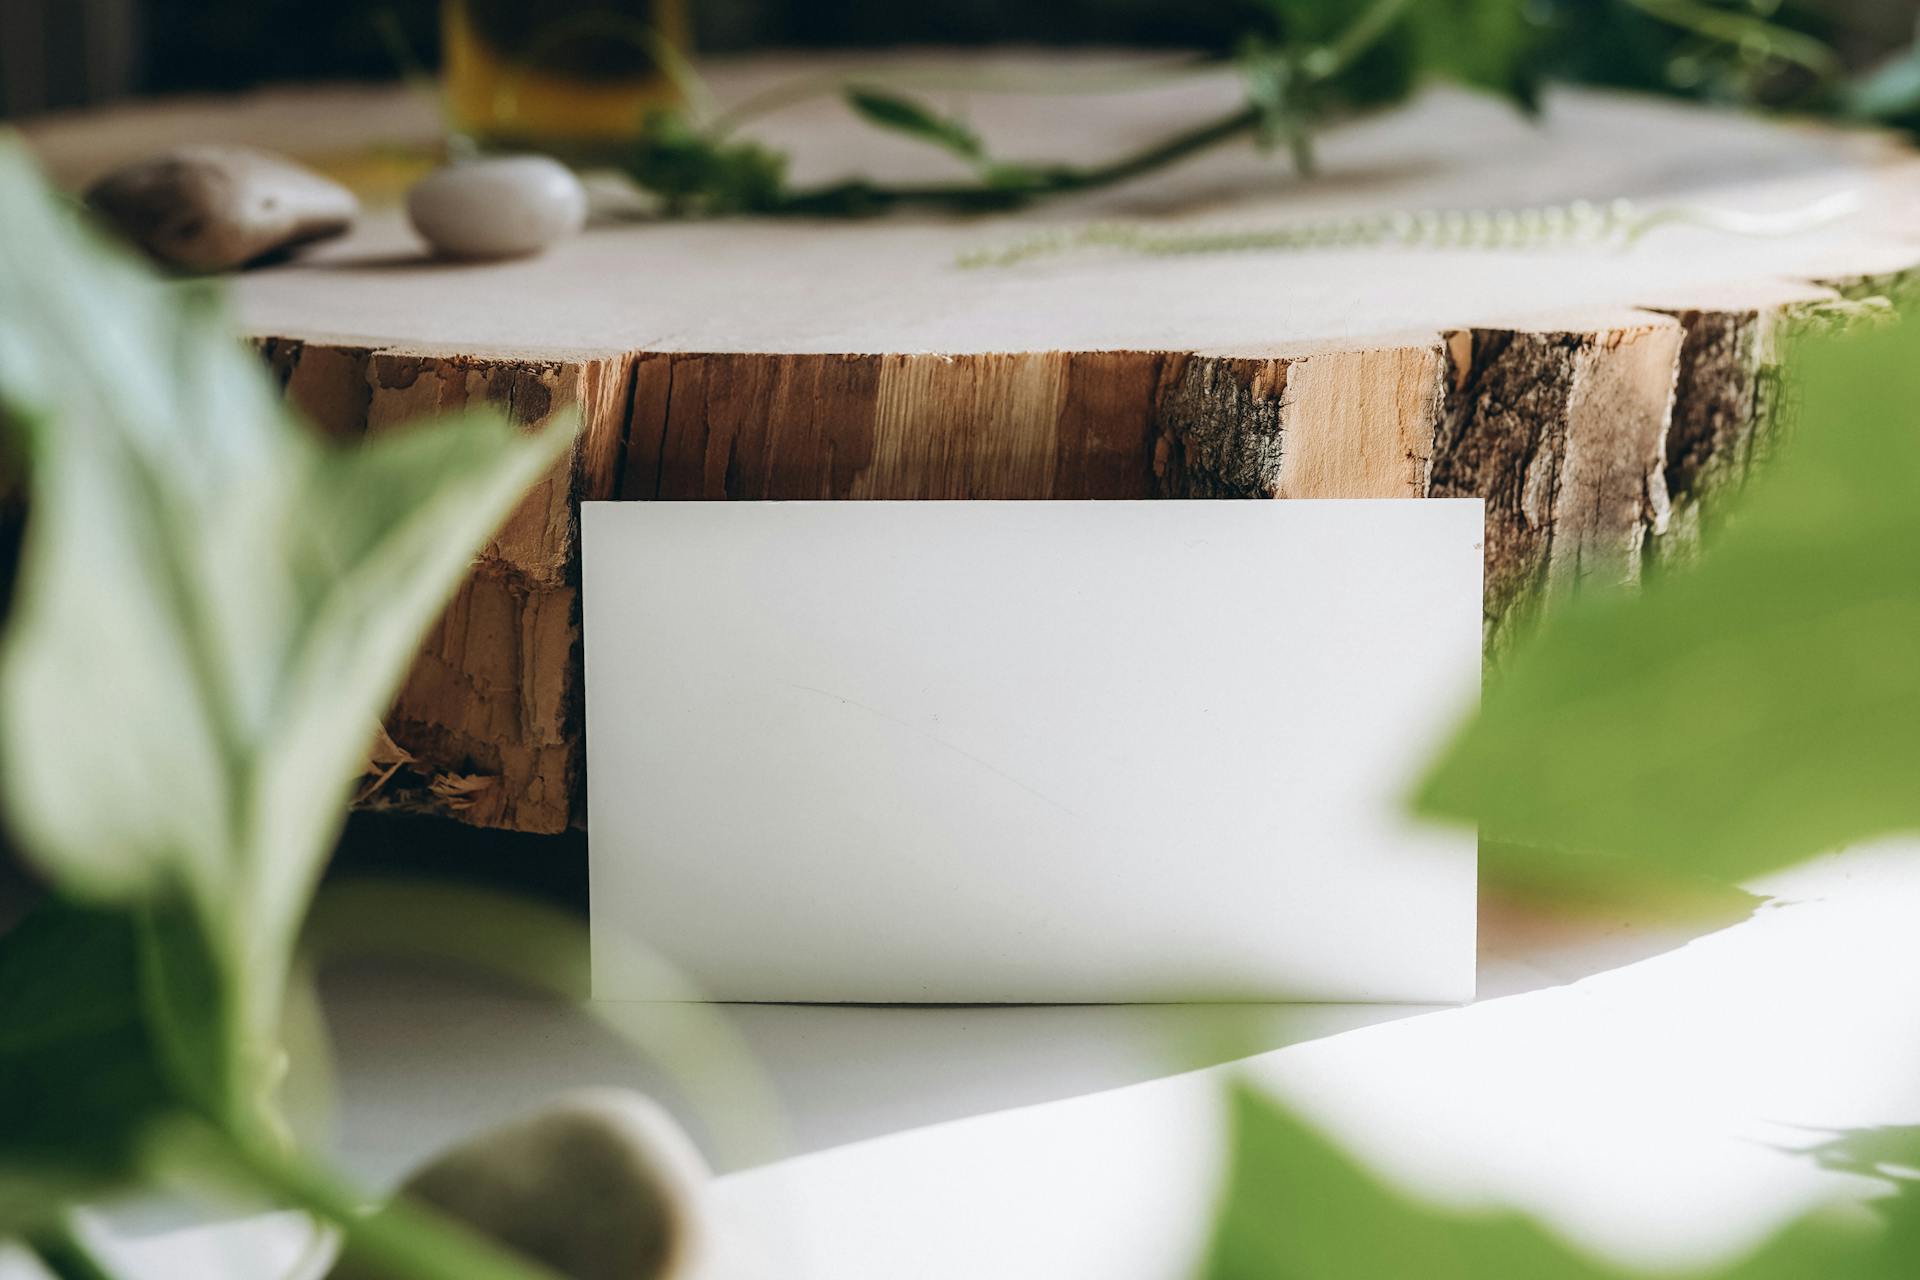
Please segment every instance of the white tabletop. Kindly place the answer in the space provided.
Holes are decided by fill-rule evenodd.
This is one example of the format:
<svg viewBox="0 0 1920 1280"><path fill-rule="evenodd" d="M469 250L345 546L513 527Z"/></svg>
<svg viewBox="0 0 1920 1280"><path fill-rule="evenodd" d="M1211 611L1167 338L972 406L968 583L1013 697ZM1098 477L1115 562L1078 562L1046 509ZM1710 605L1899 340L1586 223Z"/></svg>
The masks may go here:
<svg viewBox="0 0 1920 1280"><path fill-rule="evenodd" d="M1731 894L1689 919L1556 919L1491 901L1483 913L1482 999L1469 1007L804 1008L655 1006L596 1011L631 1032L682 1046L713 1034L715 1013L747 1049L680 1064L681 1088L600 1018L451 970L358 961L329 969L321 986L338 1058L340 1160L372 1183L385 1185L444 1142L574 1084L622 1083L657 1092L690 1123L721 1170L714 1197L727 1242L716 1275L953 1280L1169 1280L1187 1273L1207 1226L1224 1150L1218 1103L1231 1072L1257 1080L1406 1188L1455 1204L1520 1206L1579 1243L1622 1261L1671 1264L1726 1256L1814 1204L1856 1203L1885 1189L1878 1181L1825 1169L1806 1153L1841 1127L1920 1123L1920 970L1910 962L1911 921L1920 913L1920 845L1888 845L1825 858L1754 887L1776 896L1764 905ZM286 1213L202 1228L130 1213L116 1220L114 1244L135 1275L284 1275L309 1234ZM33 1271L0 1256L0 1275Z"/></svg>

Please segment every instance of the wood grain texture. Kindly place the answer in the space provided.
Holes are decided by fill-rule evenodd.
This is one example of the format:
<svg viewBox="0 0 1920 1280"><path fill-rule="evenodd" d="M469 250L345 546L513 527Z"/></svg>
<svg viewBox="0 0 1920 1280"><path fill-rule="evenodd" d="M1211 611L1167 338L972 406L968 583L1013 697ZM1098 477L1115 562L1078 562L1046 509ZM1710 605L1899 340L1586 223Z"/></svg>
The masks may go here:
<svg viewBox="0 0 1920 1280"><path fill-rule="evenodd" d="M425 639L420 657L387 718L385 730L406 760L361 792L361 805L442 812L478 825L553 833L579 819L584 775L577 547L578 501L612 474L607 457L625 424L626 362L439 360L358 348L269 340L263 352L291 399L328 435L355 440L440 413L487 404L532 429L546 427L561 413L580 412L585 424L574 452L529 492L477 557L473 570Z"/></svg>
<svg viewBox="0 0 1920 1280"><path fill-rule="evenodd" d="M237 283L241 312L290 397L326 432L350 440L438 411L492 403L531 427L577 410L584 426L574 454L531 492L487 548L431 635L386 727L403 760L365 801L529 832L561 832L584 817L577 513L580 500L1320 498L1475 496L1487 501L1485 635L1495 661L1540 610L1581 589L1636 581L1652 562L1686 559L1791 414L1780 351L1791 335L1916 293L1920 248L1903 215L1920 193L1920 160L1880 138L1821 133L1612 96L1560 92L1537 129L1491 103L1449 93L1327 136L1321 180L1298 184L1253 150L1226 151L1121 191L1024 214L974 221L606 223L541 259L460 269L427 262L396 213L376 209L347 242ZM958 271L954 255L1072 217L1149 218L1168 225L1244 225L1392 209L1496 207L1618 195L1742 208L1791 208L1842 186L1866 192L1866 211L1845 224L1766 241L1672 227L1627 252L1586 246L1493 251L1438 247L1155 259L1088 256L998 271ZM980 100L975 125L1034 154L1111 152L1217 108L1239 91L1230 78L1114 99ZM894 178L950 177L938 155L857 127L834 102L801 107L768 124L807 180L869 167ZM334 153L354 141L286 121L317 109L304 93L297 113L270 98L110 118L145 149L182 130L246 141L250 125ZM34 138L63 171L84 177L114 158L108 132L68 119ZM416 103L356 90L336 116L365 137L421 135ZM822 63L785 61L714 69L723 99Z"/></svg>
<svg viewBox="0 0 1920 1280"><path fill-rule="evenodd" d="M1334 498L1403 498L1427 494L1435 441L1434 427L1445 393L1442 347L1429 345L1319 354L1301 359L1291 367L1288 379L1285 438L1274 496Z"/></svg>

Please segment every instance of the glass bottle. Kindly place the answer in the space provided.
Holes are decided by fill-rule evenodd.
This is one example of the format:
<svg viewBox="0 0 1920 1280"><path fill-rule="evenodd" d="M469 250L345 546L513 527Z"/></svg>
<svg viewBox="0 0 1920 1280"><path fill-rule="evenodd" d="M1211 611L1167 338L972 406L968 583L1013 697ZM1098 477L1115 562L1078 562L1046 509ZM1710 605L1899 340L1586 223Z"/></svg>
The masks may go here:
<svg viewBox="0 0 1920 1280"><path fill-rule="evenodd" d="M484 146L564 151L633 135L648 108L679 102L680 93L662 64L690 48L686 0L443 0L443 85L456 128Z"/></svg>

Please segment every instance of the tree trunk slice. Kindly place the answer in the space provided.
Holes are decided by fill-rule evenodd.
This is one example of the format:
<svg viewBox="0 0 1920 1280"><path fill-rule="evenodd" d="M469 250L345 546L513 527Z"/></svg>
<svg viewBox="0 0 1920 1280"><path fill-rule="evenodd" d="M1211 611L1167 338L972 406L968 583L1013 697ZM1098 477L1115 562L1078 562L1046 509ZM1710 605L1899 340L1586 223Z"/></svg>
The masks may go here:
<svg viewBox="0 0 1920 1280"><path fill-rule="evenodd" d="M1320 177L1297 180L1279 158L1236 146L1114 191L994 218L602 224L538 260L465 267L428 262L395 208L374 209L351 238L235 283L241 313L295 402L327 430L352 439L435 410L494 402L530 425L576 407L586 423L577 450L497 535L434 632L386 727L405 760L367 799L529 832L560 832L584 817L577 513L579 500L1481 496L1487 503L1487 640L1493 653L1541 606L1587 583L1633 582L1652 557L1685 557L1723 494L1764 452L1780 403L1777 345L1790 329L1908 289L1920 256L1910 225L1920 163L1886 137L1767 122L1623 96L1560 90L1536 125L1485 99L1435 90L1409 108L1325 134ZM1861 192L1864 208L1842 222L1775 239L1671 225L1626 250L1574 243L1547 248L1384 247L1151 258L1091 253L962 271L957 255L1092 218L1251 227L1390 210L1519 208L1588 199L1761 211L1802 208L1841 189ZM1119 96L973 99L972 122L1007 157L1103 159L1229 107L1237 90L1230 75ZM117 160L110 138L274 141L317 108L310 92L297 110L276 96L49 124L35 140L75 182ZM863 126L831 99L771 117L761 134L794 152L796 177L960 178L948 158ZM308 124L277 145L342 154L380 137L419 141L434 127L423 105L393 91L340 91L342 130L322 147ZM758 60L713 71L723 102L824 61Z"/></svg>

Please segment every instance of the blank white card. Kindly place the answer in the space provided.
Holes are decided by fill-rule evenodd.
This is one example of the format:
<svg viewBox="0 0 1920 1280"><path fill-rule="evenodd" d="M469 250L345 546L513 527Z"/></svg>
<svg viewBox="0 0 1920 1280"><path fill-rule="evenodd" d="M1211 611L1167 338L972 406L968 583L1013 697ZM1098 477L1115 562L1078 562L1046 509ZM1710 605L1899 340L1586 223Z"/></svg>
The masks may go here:
<svg viewBox="0 0 1920 1280"><path fill-rule="evenodd" d="M638 956L654 951L712 999L850 1002L1082 1002L1198 1000L1456 1001L1474 991L1475 839L1471 831L1416 825L1405 798L1427 759L1477 694L1481 638L1482 504L1469 500L1094 502L586 503L583 508L584 608L594 982L598 998L649 999L681 994Z"/></svg>

